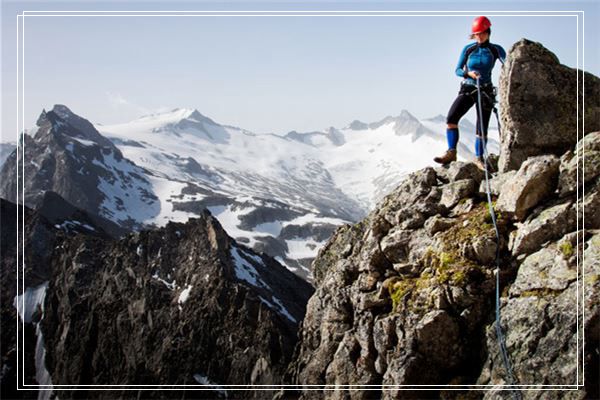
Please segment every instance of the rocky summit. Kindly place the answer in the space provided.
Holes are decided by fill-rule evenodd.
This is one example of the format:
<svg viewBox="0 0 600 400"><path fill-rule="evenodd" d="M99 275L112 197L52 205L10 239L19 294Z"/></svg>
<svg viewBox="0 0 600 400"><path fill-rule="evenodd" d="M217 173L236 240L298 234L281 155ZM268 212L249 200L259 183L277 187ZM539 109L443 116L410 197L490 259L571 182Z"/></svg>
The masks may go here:
<svg viewBox="0 0 600 400"><path fill-rule="evenodd" d="M524 78L515 72L516 66L539 61L531 53L544 54L557 65L555 73L574 78L575 72L566 70L540 45L523 40L513 47L503 74L501 90L511 87L503 111L504 126L515 131L503 132L500 162L507 171L495 173L490 179L472 163L452 162L448 167L423 169L410 175L360 224L339 228L313 263L316 291L308 303L297 354L288 371L292 380L305 389L297 393L301 399L434 398L537 399L598 398L600 319L600 226L598 219L600 184L597 151L600 141L600 132L590 132L578 141L576 131L561 131L563 142L549 149L512 139L529 135L519 129L543 123L548 117L576 111L574 102L569 106L548 101L540 114L532 108L527 115L515 99L537 99L530 91L546 78L541 74L527 76L527 85L518 85ZM502 385L544 385L539 390L511 391ZM499 296L500 327L496 321L496 292ZM560 119L555 125L576 126L575 118L571 124ZM598 93L588 101L593 105L600 104ZM546 390L552 386L579 390ZM551 80L543 85L559 84L563 80ZM322 390L309 390L309 385L320 385ZM351 390L346 385L364 385ZM558 93L555 86L548 93ZM492 202L487 201L488 189Z"/></svg>
<svg viewBox="0 0 600 400"><path fill-rule="evenodd" d="M495 326L496 235L484 192L485 182L474 164L455 162L447 168L428 168L414 173L383 201L379 208L359 224L340 228L314 262L317 290L309 302L301 330L301 346L290 372L298 385L373 385L377 390L321 392L304 392L301 398L412 398L431 397L456 398L457 393L438 388L428 393L384 389L389 385L501 385L509 382L498 345ZM597 396L600 271L599 256L600 232L597 220L597 200L600 190L597 171L592 183L579 193L589 207L584 209L574 194L560 197L558 184L569 169L556 158L534 157L527 160L515 174L497 175L493 180L505 180L500 197L494 202L499 233L499 253L502 326L514 377L519 384L572 385L583 382L585 370L587 396ZM581 398L582 392L541 392L523 392L524 398ZM585 136L586 143L600 144L600 131ZM480 392L483 398L503 398L500 392ZM527 202L519 201L525 195Z"/></svg>

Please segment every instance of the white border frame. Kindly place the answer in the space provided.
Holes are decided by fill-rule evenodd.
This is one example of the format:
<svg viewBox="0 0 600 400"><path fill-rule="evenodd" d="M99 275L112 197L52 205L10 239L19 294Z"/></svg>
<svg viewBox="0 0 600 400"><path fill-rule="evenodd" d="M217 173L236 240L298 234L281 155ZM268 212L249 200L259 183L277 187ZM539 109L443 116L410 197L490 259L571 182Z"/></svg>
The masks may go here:
<svg viewBox="0 0 600 400"><path fill-rule="evenodd" d="M24 144L20 140L25 127L25 17L79 17L83 16L100 17L161 17L165 16L176 17L360 17L456 17L476 16L483 14L490 16L530 17L534 16L577 17L577 90L579 90L579 74L585 71L585 46L583 49L582 69L579 68L579 17L582 16L582 27L583 47L585 44L585 11L483 11L479 12L463 11L359 11L355 10L341 11L250 11L246 10L240 11L71 11L23 10L17 17L17 188L21 184L21 191L17 190L17 204L19 204L19 193L24 200L24 163L19 177L19 148L22 144L21 152L24 159ZM470 390L549 390L553 391L576 390L585 386L585 366L582 364L582 378L579 384L580 358L584 353L585 345L583 333L581 352L579 348L579 339L580 311L582 315L581 322L585 321L584 295L582 290L581 297L582 305L580 310L579 278L580 272L585 286L585 271L579 267L579 234L577 234L577 315L577 361L576 384L572 385L446 385L256 385L218 385L221 389L276 390L335 390L341 389L352 390L443 390L459 391ZM23 383L19 379L19 351L17 351L17 390L53 390L57 388L65 390L204 390L216 391L217 386L195 385L32 385L24 383L25 353L23 348L22 354L23 360ZM24 206L20 217L17 210L17 246L19 246L19 221L25 221ZM578 187L576 204L577 220L577 232L579 233L579 213L580 191ZM577 139L580 140L579 117L579 91L577 94ZM20 350L18 329L21 322L24 343L24 323L17 317L17 349ZM582 123L581 137L585 136L585 107L583 104ZM21 241L23 256L25 253L25 239L23 230ZM576 153L577 159L577 182L579 182L579 163L580 155ZM25 290L24 270L24 259L23 264L22 294ZM585 75L583 75L583 100L585 100ZM19 286L19 269L17 269L17 289ZM585 150L582 157L585 168ZM585 267L584 251L582 252L583 263ZM17 265L20 257L17 250ZM585 223L585 209L582 216ZM586 189L584 184L582 192Z"/></svg>

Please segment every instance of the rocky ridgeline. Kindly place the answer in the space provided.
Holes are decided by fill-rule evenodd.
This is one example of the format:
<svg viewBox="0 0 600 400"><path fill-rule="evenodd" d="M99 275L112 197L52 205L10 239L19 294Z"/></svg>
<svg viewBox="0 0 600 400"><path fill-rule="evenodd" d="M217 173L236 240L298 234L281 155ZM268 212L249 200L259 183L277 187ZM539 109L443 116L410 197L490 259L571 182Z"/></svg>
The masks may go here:
<svg viewBox="0 0 600 400"><path fill-rule="evenodd" d="M17 350L15 330L2 329L2 374L0 378L3 398L37 398L36 392L16 391L17 357L24 356L25 384L77 385L208 385L215 390L198 392L211 398L269 398L268 393L243 389L229 390L220 385L281 384L298 339L297 328L314 288L268 256L255 253L229 237L215 218L207 212L185 223L170 223L160 229L143 231L115 240L98 225L102 220L70 205L56 193L47 192L38 212L0 199L2 224L1 309L2 327L17 326L16 298L24 323L24 339ZM54 389L58 398L132 398L131 391L80 391ZM180 391L146 391L133 394L134 398L172 398L191 397ZM17 215L25 215L25 252L16 242ZM15 285L17 273L22 267L18 289ZM40 398L49 398L51 392L40 392Z"/></svg>
<svg viewBox="0 0 600 400"><path fill-rule="evenodd" d="M484 173L471 163L453 162L448 167L423 169L410 175L366 219L356 225L340 227L313 263L316 291L309 301L301 330L301 342L289 371L292 380L299 385L374 385L373 390L303 391L301 398L363 399L368 398L508 398L509 391L447 391L442 385L504 385L509 381L501 356L495 330L496 237L486 199ZM600 132L590 133L577 142L574 119L567 132L573 145L555 146L550 154L529 153L529 146L547 137L548 130L531 131L525 144L520 130L504 135L500 164L509 171L496 174L490 182L500 238L499 242L502 325L513 372L518 384L541 385L574 385L586 383L579 391L523 391L524 399L598 398L600 315ZM504 70L502 88L510 87L509 99L519 98L546 77L539 70L553 66L539 65L556 58L540 45L524 40L511 48L508 64L509 77ZM511 117L513 127L539 126L535 109L525 115L508 102L502 115ZM597 89L585 101L595 107L600 103L598 78L587 75L585 81ZM428 391L402 390L384 385L440 385ZM555 81L565 93L575 93L575 78ZM547 117L558 110L544 109L540 120ZM515 71L517 65L525 65L516 81ZM555 107L567 109L567 105L557 101ZM568 108L575 114L575 100Z"/></svg>
<svg viewBox="0 0 600 400"><path fill-rule="evenodd" d="M219 386L227 384L280 384L297 340L297 325L304 315L305 305L313 288L267 256L260 256L229 238L216 219L207 213L185 224L171 223L162 229L140 232L112 242L81 235L63 243L51 261L52 277L49 283L42 326L47 350L46 365L55 384L109 384L184 385L215 384L214 396L225 396L227 391ZM90 390L83 397L129 397L124 393L109 393ZM226 394L233 398L261 397L262 392L237 391ZM145 392L144 397L172 397L174 393ZM59 398L77 397L82 393L60 391Z"/></svg>

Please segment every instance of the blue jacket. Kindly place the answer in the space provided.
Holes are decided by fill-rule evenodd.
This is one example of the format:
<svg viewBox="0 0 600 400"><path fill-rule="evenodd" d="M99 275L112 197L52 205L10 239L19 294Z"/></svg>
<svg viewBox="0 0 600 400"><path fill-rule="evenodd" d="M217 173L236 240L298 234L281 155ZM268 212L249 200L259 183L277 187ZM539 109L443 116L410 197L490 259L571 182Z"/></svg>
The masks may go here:
<svg viewBox="0 0 600 400"><path fill-rule="evenodd" d="M467 75L467 72L472 71L476 71L480 73L480 83L483 84L491 83L491 73L495 63L495 57L489 47L492 46L497 50L497 54L503 63L507 55L505 51L501 46L487 42L481 44L471 43L464 47L461 53L456 69L456 75L465 78L464 84L476 85L476 81Z"/></svg>

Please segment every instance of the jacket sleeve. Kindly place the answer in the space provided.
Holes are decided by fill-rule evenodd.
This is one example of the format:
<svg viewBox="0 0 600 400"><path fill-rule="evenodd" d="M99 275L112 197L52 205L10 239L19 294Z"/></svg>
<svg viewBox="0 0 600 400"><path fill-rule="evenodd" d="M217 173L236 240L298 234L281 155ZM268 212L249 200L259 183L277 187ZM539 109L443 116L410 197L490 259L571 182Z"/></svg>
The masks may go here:
<svg viewBox="0 0 600 400"><path fill-rule="evenodd" d="M466 68L465 68L467 60L466 52L469 45L468 45L463 48L463 49L460 56L455 70L455 74L460 77L464 78L468 77Z"/></svg>
<svg viewBox="0 0 600 400"><path fill-rule="evenodd" d="M498 52L499 57L502 63L503 65L506 59L506 53L504 49L500 46L499 45L495 45L496 48Z"/></svg>

